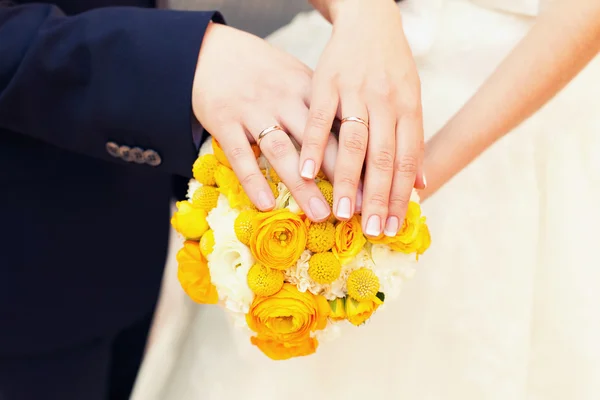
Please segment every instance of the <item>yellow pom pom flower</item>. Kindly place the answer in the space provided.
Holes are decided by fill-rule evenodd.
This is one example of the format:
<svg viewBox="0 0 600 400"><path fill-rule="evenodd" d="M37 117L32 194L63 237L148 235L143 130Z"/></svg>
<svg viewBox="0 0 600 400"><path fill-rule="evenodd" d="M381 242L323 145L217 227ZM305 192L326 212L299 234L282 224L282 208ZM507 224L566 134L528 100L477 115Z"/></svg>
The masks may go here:
<svg viewBox="0 0 600 400"><path fill-rule="evenodd" d="M182 201L175 203L178 211L173 214L171 221L173 228L187 239L197 240L208 230L209 226L206 219L207 215L206 211L202 209L193 207L191 203L187 201Z"/></svg>
<svg viewBox="0 0 600 400"><path fill-rule="evenodd" d="M217 206L218 199L220 194L217 188L212 186L200 186L193 194L191 202L194 207L202 209L208 212Z"/></svg>
<svg viewBox="0 0 600 400"><path fill-rule="evenodd" d="M307 249L314 253L322 253L330 250L333 246L335 242L335 227L331 222L325 221L327 222L315 223L309 223L308 232Z"/></svg>
<svg viewBox="0 0 600 400"><path fill-rule="evenodd" d="M317 186L329 204L330 207L334 206L333 205L333 187L331 183L327 181L323 180L322 180L318 182L317 181Z"/></svg>
<svg viewBox="0 0 600 400"><path fill-rule="evenodd" d="M280 270L270 269L260 264L254 264L248 272L247 279L249 287L257 296L268 297L278 292L282 287L284 283L284 273Z"/></svg>
<svg viewBox="0 0 600 400"><path fill-rule="evenodd" d="M214 235L214 231L210 228L201 238L199 244L201 254L206 258L212 253L215 243Z"/></svg>
<svg viewBox="0 0 600 400"><path fill-rule="evenodd" d="M195 179L199 182L204 185L214 186L216 184L214 176L216 170L219 165L217 158L212 154L207 154L198 158L195 162L193 166L193 175Z"/></svg>
<svg viewBox="0 0 600 400"><path fill-rule="evenodd" d="M281 182L281 179L273 168L269 168L269 175L270 181L277 185L278 184Z"/></svg>
<svg viewBox="0 0 600 400"><path fill-rule="evenodd" d="M309 265L308 274L313 281L322 284L329 284L335 281L340 276L341 270L341 265L338 259L330 252L326 252L322 253L315 253L309 260Z"/></svg>
<svg viewBox="0 0 600 400"><path fill-rule="evenodd" d="M347 292L350 297L359 302L370 300L376 296L380 287L380 283L378 278L373 271L367 268L360 268L350 273L347 279Z"/></svg>
<svg viewBox="0 0 600 400"><path fill-rule="evenodd" d="M236 218L234 224L234 231L239 241L248 246L254 229L254 218L257 216L258 212L254 210L243 210Z"/></svg>

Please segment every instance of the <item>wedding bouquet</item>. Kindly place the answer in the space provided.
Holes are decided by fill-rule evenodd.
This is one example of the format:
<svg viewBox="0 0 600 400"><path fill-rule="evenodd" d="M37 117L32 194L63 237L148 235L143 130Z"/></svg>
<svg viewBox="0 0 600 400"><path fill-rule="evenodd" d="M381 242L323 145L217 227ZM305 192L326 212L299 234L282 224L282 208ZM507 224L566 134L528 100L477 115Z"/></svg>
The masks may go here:
<svg viewBox="0 0 600 400"><path fill-rule="evenodd" d="M347 221L331 220L315 224L306 218L286 187L255 146L255 155L276 199L276 207L270 212L260 212L254 207L231 168L217 141L211 140L204 144L193 167L193 179L189 182L188 200L176 203L178 210L172 217L171 224L186 240L177 255L179 281L186 294L197 303L222 305L251 335L250 341L271 359L280 360L315 353L320 339L339 335L339 325L346 322L360 327L388 299L396 296L403 281L412 276L418 257L426 251L430 244L429 230L422 215L417 194L413 193L402 228L396 237L368 238L362 234L359 214ZM320 173L316 183L326 199L332 204L333 187Z"/></svg>

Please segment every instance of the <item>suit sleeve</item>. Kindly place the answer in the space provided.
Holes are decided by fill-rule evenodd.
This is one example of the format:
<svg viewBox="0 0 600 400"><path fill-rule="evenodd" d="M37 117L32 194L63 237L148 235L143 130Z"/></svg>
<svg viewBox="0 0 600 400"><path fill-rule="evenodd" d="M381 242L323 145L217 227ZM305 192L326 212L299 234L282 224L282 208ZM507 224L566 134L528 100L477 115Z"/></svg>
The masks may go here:
<svg viewBox="0 0 600 400"><path fill-rule="evenodd" d="M133 8L103 8L72 16L66 16L53 5L38 4L12 7L0 7L0 131L6 130L33 137L64 149L115 162L141 164L136 168L152 168L183 176L190 176L192 164L197 155L192 133L191 90L199 51L206 28L211 21L223 22L220 14L213 12L191 12ZM123 149L136 149L138 158L123 153ZM144 157L154 155L146 160L139 157L142 150Z"/></svg>

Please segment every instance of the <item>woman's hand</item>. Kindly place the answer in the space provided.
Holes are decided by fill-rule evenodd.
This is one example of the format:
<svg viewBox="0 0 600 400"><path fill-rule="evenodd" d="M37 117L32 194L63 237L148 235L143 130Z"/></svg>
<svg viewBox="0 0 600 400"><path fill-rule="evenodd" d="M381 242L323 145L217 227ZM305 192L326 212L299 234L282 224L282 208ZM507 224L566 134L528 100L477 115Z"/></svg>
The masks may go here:
<svg viewBox="0 0 600 400"><path fill-rule="evenodd" d="M382 231L389 236L395 236L402 224L413 187L422 188L426 184L421 168L423 153L423 134L419 79L411 51L404 35L400 13L393 0L314 0L312 4L333 22L333 34L314 74L310 109L303 139L300 161L300 174L310 183L321 167L334 183L334 198L333 209L337 219L348 220L357 210L357 199L363 166L366 165L362 206L363 230L368 236L379 236ZM336 116L342 120L339 137L339 149L334 171L327 165L322 165L325 149L335 143L330 137L330 130ZM354 118L344 122L349 116Z"/></svg>
<svg viewBox="0 0 600 400"><path fill-rule="evenodd" d="M275 200L271 190L260 170L250 144L258 141L260 133L271 126L281 126L284 130L271 130L260 142L261 150L308 217L314 221L324 221L330 214L330 208L314 181L302 179L298 170L299 155L288 133L300 143L308 114L308 105L312 74L309 68L291 56L276 49L257 37L223 25L211 24L208 29L201 48L193 85L192 106L194 114L202 125L220 144L245 190L254 204L263 211L274 208Z"/></svg>

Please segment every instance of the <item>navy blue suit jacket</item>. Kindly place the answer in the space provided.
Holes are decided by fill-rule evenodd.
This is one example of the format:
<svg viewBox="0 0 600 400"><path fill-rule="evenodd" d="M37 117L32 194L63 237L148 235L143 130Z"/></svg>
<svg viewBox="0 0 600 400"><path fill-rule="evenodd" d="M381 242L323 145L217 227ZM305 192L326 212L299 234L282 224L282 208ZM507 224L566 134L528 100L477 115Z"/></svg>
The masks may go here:
<svg viewBox="0 0 600 400"><path fill-rule="evenodd" d="M102 335L112 334L151 312L157 299L168 245L169 204L172 197L173 176L189 177L196 152L192 136L191 87L199 49L207 26L212 19L222 22L216 12L182 12L153 9L153 0L58 0L50 4L20 4L0 7L0 355L46 351L72 345ZM162 161L159 165L123 161L107 151L107 142L156 152Z"/></svg>

